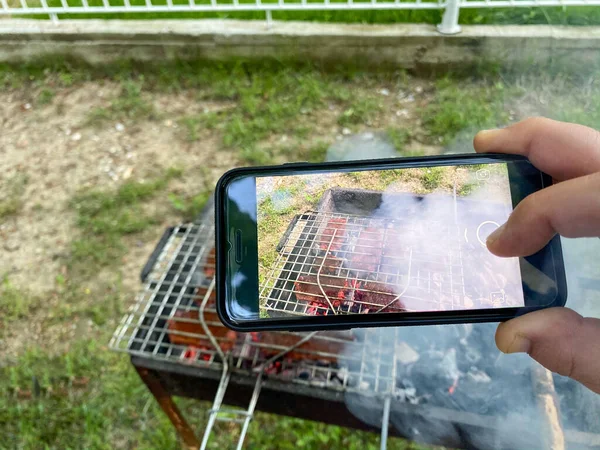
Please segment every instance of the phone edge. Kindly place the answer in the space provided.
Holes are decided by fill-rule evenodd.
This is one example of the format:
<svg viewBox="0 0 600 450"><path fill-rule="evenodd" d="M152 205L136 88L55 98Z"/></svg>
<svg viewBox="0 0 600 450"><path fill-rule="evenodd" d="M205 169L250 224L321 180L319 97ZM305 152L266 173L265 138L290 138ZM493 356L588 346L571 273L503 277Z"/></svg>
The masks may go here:
<svg viewBox="0 0 600 450"><path fill-rule="evenodd" d="M225 222L225 191L227 184L234 176L269 172L291 166L308 169L317 168L331 169L342 166L348 168L367 164L372 165L383 164L406 165L423 161L427 163L438 161L447 162L449 166L466 160L519 161L529 159L521 155L497 153L479 154L467 153L465 154L437 155L418 157L374 159L316 163L303 162L266 166L239 167L228 170L219 179L215 188L215 244L216 266L215 274L216 308L219 319L229 328L238 332L261 331L310 331L399 326L443 325L465 323L502 322L521 315L549 307L508 308L512 311L488 310L498 314L472 314L441 318L428 317L408 318L404 315L401 321L393 317L362 323L358 323L350 318L347 323L342 322L327 324L292 324L289 328L278 324L273 325L265 324L260 326L258 321L252 321L247 325L232 321L227 314L225 292L226 256L221 245ZM553 252L557 254L562 262L557 273L557 297L560 301L550 307L565 306L567 298L566 274L560 237L556 236L549 242ZM544 187L552 185L552 178L542 171Z"/></svg>

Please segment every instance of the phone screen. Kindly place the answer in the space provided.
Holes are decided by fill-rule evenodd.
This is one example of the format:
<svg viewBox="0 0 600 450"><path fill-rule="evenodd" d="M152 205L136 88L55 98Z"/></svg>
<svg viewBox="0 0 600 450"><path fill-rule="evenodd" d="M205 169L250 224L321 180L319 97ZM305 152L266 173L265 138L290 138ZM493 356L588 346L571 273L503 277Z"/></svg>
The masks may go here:
<svg viewBox="0 0 600 450"><path fill-rule="evenodd" d="M241 270L246 267L246 278L256 278L257 294L249 295L251 283L238 290L238 316L243 318L278 319L337 315L435 312L519 308L526 306L528 284L523 281L524 265L532 265L518 258L500 258L491 254L486 247L487 237L507 220L514 207L526 194L539 189L542 184L541 173L526 161L367 170L351 170L269 174L245 178L238 187L239 198L251 199L236 206L252 219L255 239L241 238L242 233L232 231L233 252L239 256L236 264ZM555 282L544 271L537 270L536 289L555 290Z"/></svg>

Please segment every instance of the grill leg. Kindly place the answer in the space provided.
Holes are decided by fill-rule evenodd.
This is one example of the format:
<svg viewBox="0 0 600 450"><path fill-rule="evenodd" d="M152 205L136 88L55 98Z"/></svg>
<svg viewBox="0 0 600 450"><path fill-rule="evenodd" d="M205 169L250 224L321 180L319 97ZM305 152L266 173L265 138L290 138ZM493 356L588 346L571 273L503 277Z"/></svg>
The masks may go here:
<svg viewBox="0 0 600 450"><path fill-rule="evenodd" d="M161 383L160 379L155 375L154 371L142 367L134 366L140 377L146 385L157 401L162 410L169 418L188 450L196 450L200 447L200 443L190 426L184 418L171 397L167 392Z"/></svg>

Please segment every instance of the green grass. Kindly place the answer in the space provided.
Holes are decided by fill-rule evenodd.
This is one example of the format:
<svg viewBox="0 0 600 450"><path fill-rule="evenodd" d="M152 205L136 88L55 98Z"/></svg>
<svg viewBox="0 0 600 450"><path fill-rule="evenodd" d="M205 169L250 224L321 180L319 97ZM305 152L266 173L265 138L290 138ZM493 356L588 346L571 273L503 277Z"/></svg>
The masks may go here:
<svg viewBox="0 0 600 450"><path fill-rule="evenodd" d="M55 95L55 91L51 89L47 88L43 88L38 95L37 100L39 104L44 105L51 103Z"/></svg>
<svg viewBox="0 0 600 450"><path fill-rule="evenodd" d="M395 148L398 153L408 156L407 154L406 147L412 139L412 134L410 130L403 128L387 128L386 132Z"/></svg>
<svg viewBox="0 0 600 450"><path fill-rule="evenodd" d="M366 97L354 100L340 115L338 118L338 123L340 126L349 127L354 125L363 124L370 125L375 116L381 109L381 108L376 99Z"/></svg>
<svg viewBox="0 0 600 450"><path fill-rule="evenodd" d="M225 65L214 65L209 68L198 66L194 79L185 78L175 85L198 89L200 100L223 101L234 101L235 105L223 111L197 114L185 116L180 120L185 140L197 142L206 130L215 130L221 137L223 148L238 151L242 162L257 165L270 164L278 153L262 141L275 134L292 136L293 139L302 139L310 134L311 114L329 99L330 76L305 66L291 67L276 63L267 63L259 65L247 63ZM308 157L313 160L320 157L321 147L314 149L317 154L310 154L312 148L307 149ZM159 77L158 84L163 84Z"/></svg>
<svg viewBox="0 0 600 450"><path fill-rule="evenodd" d="M442 182L443 178L445 172L444 167L432 167L423 171L421 178L422 185L425 189L430 191L434 190L440 186Z"/></svg>
<svg viewBox="0 0 600 450"><path fill-rule="evenodd" d="M0 225L9 218L18 215L23 207L24 202L23 198L28 180L26 176L20 174L16 174L6 180L4 183L0 184Z"/></svg>
<svg viewBox="0 0 600 450"><path fill-rule="evenodd" d="M198 194L190 196L182 195L171 193L167 196L172 206L181 216L186 221L190 221L197 217L203 209L212 194L212 193L209 189Z"/></svg>
<svg viewBox="0 0 600 450"><path fill-rule="evenodd" d="M259 71L248 75L239 71L240 80L224 86L217 84L212 95L216 98L223 97L237 100L237 107L225 115L223 126L223 142L226 147L246 148L255 144L270 134L277 133L295 132L295 120L301 113L308 114L321 104L326 92L326 83L320 74L309 71L296 71L292 69L282 69L273 71Z"/></svg>
<svg viewBox="0 0 600 450"><path fill-rule="evenodd" d="M239 155L242 162L252 165L267 165L273 162L274 153L270 149L262 148L257 146L251 145L253 146L244 147L240 150Z"/></svg>
<svg viewBox="0 0 600 450"><path fill-rule="evenodd" d="M125 356L108 352L102 342L106 336L101 339L86 339L73 343L68 350L51 356L41 347L28 348L13 364L0 366L0 430L5 448L36 449L74 449L99 450L119 448L152 449L160 450L181 448L173 427L138 377ZM251 424L246 439L246 448L267 449L312 449L325 448L351 450L375 450L379 448L379 436L374 434L259 412ZM208 449L233 449L239 435L239 427L225 427L217 424ZM196 430L202 430L206 423L208 403L179 400L179 405ZM390 450L415 450L425 447L392 438L387 445Z"/></svg>
<svg viewBox="0 0 600 450"><path fill-rule="evenodd" d="M27 317L40 302L40 299L28 292L17 288L10 281L7 275L0 280L0 337L5 330L6 323L18 319Z"/></svg>
<svg viewBox="0 0 600 450"><path fill-rule="evenodd" d="M65 278L62 284L57 283L55 290L56 295L60 298L60 301L47 316L47 324L58 324L80 319L90 319L94 325L112 330L117 324L125 310L124 306L128 299L123 289L119 276L109 281L90 282L74 276L69 278Z"/></svg>
<svg viewBox="0 0 600 450"><path fill-rule="evenodd" d="M232 107L220 112L211 112L184 116L179 122L182 126L184 137L187 141L197 141L208 130L214 130L221 136L223 148L238 151L241 162L256 165L270 164L283 153L265 141L269 136L278 135L291 136L295 148L302 149L299 153L302 160L321 161L326 150L321 142L306 146L305 139L310 136L315 119L313 115L328 103L337 103L343 107L343 112L338 121L340 125L347 126L369 123L381 108L374 99L367 97L354 99L349 90L340 86L340 79L354 76L351 71L346 73L327 73L306 65L290 66L278 63L267 62L262 64L244 63L225 65L213 65L211 69L198 66L194 79L185 78L172 83L178 87L197 88L200 99L215 101L234 101ZM159 77L155 82L162 84Z"/></svg>
<svg viewBox="0 0 600 450"><path fill-rule="evenodd" d="M465 183L457 190L457 194L460 196L467 196L471 194L475 189L478 185L474 183Z"/></svg>
<svg viewBox="0 0 600 450"><path fill-rule="evenodd" d="M596 89L591 92L583 92L575 87L573 89L573 95L568 97L561 101L557 108L547 114L550 117L559 120L572 122L598 129L600 128L600 93L597 82L595 84Z"/></svg>
<svg viewBox="0 0 600 450"><path fill-rule="evenodd" d="M150 120L158 118L158 114L150 100L144 98L143 94L144 80L144 76L140 76L136 79L127 79L122 82L122 86L120 94L112 101L109 107L97 107L91 110L88 114L88 123L92 124L97 126L107 121L123 121L127 120L131 121Z"/></svg>
<svg viewBox="0 0 600 450"><path fill-rule="evenodd" d="M314 144L307 148L301 148L298 153L297 159L302 161L315 162L321 162L325 161L329 144L323 142L319 142Z"/></svg>
<svg viewBox="0 0 600 450"><path fill-rule="evenodd" d="M178 121L185 131L185 136L187 140L191 142L198 141L200 137L203 129L212 130L220 123L221 119L220 115L217 113L202 113L183 117Z"/></svg>
<svg viewBox="0 0 600 450"><path fill-rule="evenodd" d="M428 133L433 142L448 143L461 131L466 130L474 133L478 130L494 127L505 124L508 120L508 115L504 106L505 100L515 94L509 93L503 82L477 84L463 87L456 80L448 79L442 79L436 83L436 91L432 102L427 105L423 112L423 127Z"/></svg>
<svg viewBox="0 0 600 450"><path fill-rule="evenodd" d="M136 374L130 369L126 358L106 351L104 344L94 340L73 342L70 350L51 357L41 348L32 348L25 352L14 365L4 366L0 371L0 433L7 448L45 449L110 449L119 441L130 447L134 445L138 448L159 448L161 443L171 442L170 448L174 448L174 440L167 421L159 414L155 405L151 404L150 411L152 417L144 417L142 412L150 396L146 389L139 381Z"/></svg>
<svg viewBox="0 0 600 450"><path fill-rule="evenodd" d="M115 191L93 190L77 194L71 201L71 207L77 212L77 224L81 232L81 237L72 242L69 264L71 270L81 274L85 273L93 274L96 268L115 265L126 251L121 238L125 235L142 232L158 222L158 218L144 210L143 203L151 199L159 192L166 188L170 180L182 176L181 169L171 168L164 174L152 180L144 182L138 181L130 181L123 184ZM186 212L190 213L200 202L200 198L185 205Z"/></svg>

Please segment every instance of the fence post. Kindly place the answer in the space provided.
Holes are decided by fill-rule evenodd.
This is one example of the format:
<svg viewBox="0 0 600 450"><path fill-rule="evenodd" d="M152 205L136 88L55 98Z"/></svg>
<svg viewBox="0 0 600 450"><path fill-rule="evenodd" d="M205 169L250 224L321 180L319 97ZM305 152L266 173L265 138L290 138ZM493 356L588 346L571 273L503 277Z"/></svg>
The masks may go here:
<svg viewBox="0 0 600 450"><path fill-rule="evenodd" d="M266 10L266 19L267 29L269 29L270 30L272 26L272 11L270 10Z"/></svg>
<svg viewBox="0 0 600 450"><path fill-rule="evenodd" d="M442 21L437 27L438 31L442 34L450 35L459 33L461 31L461 27L458 23L459 14L460 10L460 0L446 0L446 3L443 16Z"/></svg>

